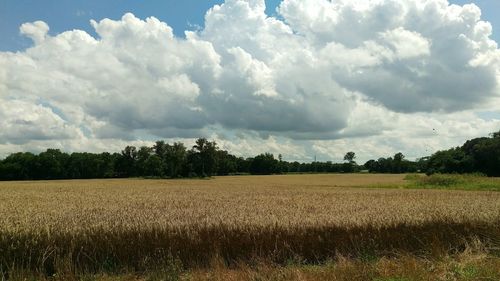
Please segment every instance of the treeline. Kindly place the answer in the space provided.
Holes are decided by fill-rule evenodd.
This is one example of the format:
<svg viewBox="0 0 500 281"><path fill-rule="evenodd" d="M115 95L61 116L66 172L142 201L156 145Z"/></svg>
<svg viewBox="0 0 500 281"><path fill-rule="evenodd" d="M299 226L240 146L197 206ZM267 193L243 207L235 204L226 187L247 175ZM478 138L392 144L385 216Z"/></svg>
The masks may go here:
<svg viewBox="0 0 500 281"><path fill-rule="evenodd" d="M415 173L420 171L425 170L425 160L413 161L406 160L404 155L400 152L391 157L385 158L380 158L377 160L369 160L363 165L365 169L372 173L391 173L395 174L402 173Z"/></svg>
<svg viewBox="0 0 500 281"><path fill-rule="evenodd" d="M432 156L425 159L426 165L425 170L427 174L440 173L481 173L491 177L496 177L500 176L500 131L492 134L488 137L475 138L464 143L461 147L457 147L446 150L436 152Z"/></svg>
<svg viewBox="0 0 500 281"><path fill-rule="evenodd" d="M384 173L401 173L424 172L427 174L433 174L438 173L447 174L458 173L456 174L475 173L480 173L492 177L496 177L500 176L500 131L490 135L490 137L475 138L464 143L461 147L457 147L446 150L439 151L428 157L421 158L416 161L407 161L402 153L398 153L392 157L375 160L368 160L363 167L371 172Z"/></svg>
<svg viewBox="0 0 500 281"><path fill-rule="evenodd" d="M283 161L280 154L276 159L273 154L265 153L249 158L238 157L218 148L216 141L209 141L204 138L197 139L195 145L189 149L182 143L178 142L171 144L159 140L151 147L144 146L139 148L132 146L125 147L121 153L64 153L57 149L49 149L39 154L21 152L12 154L0 162L0 180L34 180L147 177L168 178L193 177L203 177L217 175L246 174L326 173L350 173L364 171L375 173L405 173L424 172L428 174L439 173L482 173L489 176L500 176L500 131L488 137L477 138L467 141L463 146L436 152L431 156L412 161L407 160L401 152L391 157L368 161L363 165L356 164L354 151L346 153L344 163L320 162L304 163Z"/></svg>
<svg viewBox="0 0 500 281"><path fill-rule="evenodd" d="M305 163L283 161L280 154L276 160L273 154L267 153L249 158L237 157L224 150L219 149L215 141L210 141L201 137L190 150L182 143L178 142L171 144L159 140L151 147L144 146L139 148L132 146L125 147L121 153L64 153L57 149L49 149L39 154L35 154L28 152L21 152L12 154L0 162L0 180L35 180L68 179L115 178L142 177L170 178L191 177L203 177L216 175L249 174L313 173L356 172L359 168L352 159L346 163L319 162Z"/></svg>

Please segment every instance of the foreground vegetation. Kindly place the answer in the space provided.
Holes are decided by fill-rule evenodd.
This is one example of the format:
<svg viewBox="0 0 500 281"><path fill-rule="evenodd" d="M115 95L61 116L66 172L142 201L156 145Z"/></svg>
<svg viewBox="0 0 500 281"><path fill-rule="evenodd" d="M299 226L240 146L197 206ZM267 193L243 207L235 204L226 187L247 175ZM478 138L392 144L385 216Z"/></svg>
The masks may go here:
<svg viewBox="0 0 500 281"><path fill-rule="evenodd" d="M352 259L339 257L317 265L309 265L298 262L291 262L286 265L278 265L262 261L251 264L241 262L230 267L219 260L213 260L209 268L184 269L176 262L142 272L113 272L94 274L83 274L77 275L70 271L63 271L53 276L48 277L42 274L32 272L12 271L9 280L15 281L26 280L37 280L41 281L56 280L114 281L175 280L196 281L215 280L256 281L254 280L285 281L297 280L304 281L322 281L326 280L339 281L445 281L500 280L500 257L491 255L479 245L472 245L461 252L450 255L429 257L420 257L412 255L401 255L394 257L385 257L368 259Z"/></svg>
<svg viewBox="0 0 500 281"><path fill-rule="evenodd" d="M244 265L235 269L224 267L217 267L211 270L198 270L180 276L185 280L277 280L286 281L290 280L313 281L362 281L366 280L375 281L441 281L500 280L500 258L488 255L483 251L478 252L467 250L456 255L427 258L423 258L410 255L403 255L392 258L383 257L371 260L338 258L334 260L318 266L298 265L292 265L284 267L277 267L264 264L253 268Z"/></svg>
<svg viewBox="0 0 500 281"><path fill-rule="evenodd" d="M402 256L414 257L417 264L431 257L445 258L465 251L472 245L480 245L488 257L482 266L494 262L500 245L500 192L489 192L434 190L368 189L361 187L371 184L405 184L403 175L314 175L222 177L211 180L100 180L28 182L0 182L0 271L5 276L36 274L43 276L98 275L104 272L119 274L124 272L158 274L188 273L195 279L212 270L214 261L224 265L228 275L241 274L233 270L244 265L254 268L264 259L268 265L274 265L269 274L302 274L316 276L313 267L295 268L286 264L324 264L333 260L337 265L340 257L346 258L353 267L361 267L369 274L379 269L371 262L389 260ZM319 270L341 270L326 266ZM245 269L252 275L253 269ZM257 268L256 272L266 272Z"/></svg>

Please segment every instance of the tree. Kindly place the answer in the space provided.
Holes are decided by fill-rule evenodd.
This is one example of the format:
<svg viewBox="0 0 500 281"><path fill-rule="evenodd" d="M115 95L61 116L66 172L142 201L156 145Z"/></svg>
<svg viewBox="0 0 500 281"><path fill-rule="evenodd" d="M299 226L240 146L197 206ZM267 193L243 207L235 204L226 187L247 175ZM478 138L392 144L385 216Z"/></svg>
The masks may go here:
<svg viewBox="0 0 500 281"><path fill-rule="evenodd" d="M127 146L122 152L120 156L117 160L116 167L117 173L119 177L129 177L136 176L138 175L136 167L136 163L138 156L137 150L136 147L132 146Z"/></svg>
<svg viewBox="0 0 500 281"><path fill-rule="evenodd" d="M377 171L378 162L372 159L368 161L363 165L365 169L366 169L370 172L374 172Z"/></svg>
<svg viewBox="0 0 500 281"><path fill-rule="evenodd" d="M153 155L153 149L146 146L142 146L137 153L136 172L137 175L145 176L153 176L151 175L150 175L148 169L151 167L146 167L146 163L151 156Z"/></svg>
<svg viewBox="0 0 500 281"><path fill-rule="evenodd" d="M394 155L394 157L392 171L394 173L401 173L403 169L403 161L405 157L401 152L399 152Z"/></svg>
<svg viewBox="0 0 500 281"><path fill-rule="evenodd" d="M153 150L156 155L161 158L163 158L165 154L167 144L163 141L156 141L154 147L153 145Z"/></svg>
<svg viewBox="0 0 500 281"><path fill-rule="evenodd" d="M198 170L198 175L204 177L208 175L212 175L216 170L216 164L217 159L216 156L217 146L215 141L211 142L204 138L197 139L193 148L199 161L200 167L199 172Z"/></svg>
<svg viewBox="0 0 500 281"><path fill-rule="evenodd" d="M105 153L101 153L100 157L102 161L102 165L100 169L100 171L102 175L102 177L107 178L111 178L116 176L115 167L116 159L118 159L119 155L120 154L116 153L111 154L107 152L103 152Z"/></svg>
<svg viewBox="0 0 500 281"><path fill-rule="evenodd" d="M229 152L224 150L219 150L216 152L217 158L217 174L220 175L226 175L237 172L237 158L233 155L229 154Z"/></svg>
<svg viewBox="0 0 500 281"><path fill-rule="evenodd" d="M485 174L489 176L500 176L500 137L496 137L487 139L475 145L470 154L467 154L464 160L464 164L473 163L473 168L474 170Z"/></svg>
<svg viewBox="0 0 500 281"><path fill-rule="evenodd" d="M101 169L103 165L99 155L83 152L85 153L72 153L69 160L68 164L66 168L69 178L78 179L82 179L99 178L103 177L101 173Z"/></svg>
<svg viewBox="0 0 500 281"><path fill-rule="evenodd" d="M164 154L164 159L168 172L168 176L173 178L181 176L182 169L185 164L187 157L187 153L186 148L182 142L176 142L172 145L166 144Z"/></svg>
<svg viewBox="0 0 500 281"><path fill-rule="evenodd" d="M283 162L283 158L282 154L279 154L278 157L278 165L276 171L276 173L280 174L286 171L287 169L286 170L286 165L284 161Z"/></svg>
<svg viewBox="0 0 500 281"><path fill-rule="evenodd" d="M344 157L344 160L349 162L348 163L344 163L342 168L343 172L351 173L356 171L356 162L353 160L356 158L355 153L351 151L352 152L347 152Z"/></svg>
<svg viewBox="0 0 500 281"><path fill-rule="evenodd" d="M273 154L269 153L264 153L266 154L261 154L255 157L251 160L250 168L250 172L253 174L262 174L260 175L272 174L276 172L279 164L279 161L274 158Z"/></svg>
<svg viewBox="0 0 500 281"><path fill-rule="evenodd" d="M68 154L62 152L58 149L47 149L46 151L39 154L38 157L39 169L37 178L42 179L60 179L67 178L67 172L66 168L68 164L69 156Z"/></svg>
<svg viewBox="0 0 500 281"><path fill-rule="evenodd" d="M427 169L426 173L430 174L435 173L464 173L466 170L464 164L464 160L467 154L458 147L447 150L437 152L432 155L429 160L427 165Z"/></svg>
<svg viewBox="0 0 500 281"><path fill-rule="evenodd" d="M398 162L402 162L405 157L401 152L399 152L395 154L394 157L394 161Z"/></svg>
<svg viewBox="0 0 500 281"><path fill-rule="evenodd" d="M164 170L163 163L161 158L155 154L153 154L148 157L142 164L142 176L157 177L163 177L164 175Z"/></svg>
<svg viewBox="0 0 500 281"><path fill-rule="evenodd" d="M356 158L355 153L351 151L352 152L347 152L344 157L344 160L347 161L352 164L353 162L354 164L354 159Z"/></svg>
<svg viewBox="0 0 500 281"><path fill-rule="evenodd" d="M6 159L2 161L2 165L0 167L0 175L1 179L14 180L22 180L37 179L36 174L38 167L38 157L32 153L26 152L20 152L9 155Z"/></svg>

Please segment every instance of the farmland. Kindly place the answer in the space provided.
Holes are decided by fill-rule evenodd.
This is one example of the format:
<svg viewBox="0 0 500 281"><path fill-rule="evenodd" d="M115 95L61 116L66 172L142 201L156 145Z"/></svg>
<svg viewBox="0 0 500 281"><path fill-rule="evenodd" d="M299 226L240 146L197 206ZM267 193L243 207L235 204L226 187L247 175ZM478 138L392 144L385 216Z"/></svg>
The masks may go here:
<svg viewBox="0 0 500 281"><path fill-rule="evenodd" d="M401 253L423 256L446 254L463 250L473 242L494 250L500 246L500 192L478 191L365 188L369 186L405 186L405 175L341 175L248 176L220 177L208 180L145 180L139 179L18 182L0 182L0 264L2 272L25 269L51 276L64 268L76 272L95 272L120 270L141 271L166 263L179 265L184 269L210 267L215 258L227 265L242 263L251 264L257 260L264 260L277 264L285 264L292 260L310 264L319 264L336 257L361 258L377 256L389 257Z"/></svg>

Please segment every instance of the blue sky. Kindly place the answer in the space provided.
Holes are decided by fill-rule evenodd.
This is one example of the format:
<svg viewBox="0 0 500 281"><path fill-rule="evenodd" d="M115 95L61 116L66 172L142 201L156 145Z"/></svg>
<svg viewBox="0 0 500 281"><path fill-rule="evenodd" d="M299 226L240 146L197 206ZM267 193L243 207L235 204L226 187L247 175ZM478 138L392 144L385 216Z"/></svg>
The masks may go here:
<svg viewBox="0 0 500 281"><path fill-rule="evenodd" d="M0 51L12 51L24 49L32 44L30 40L19 35L19 27L22 23L40 20L45 21L50 27L50 34L56 34L67 30L76 29L84 30L93 35L95 34L89 22L91 19L100 20L104 18L118 19L127 12L131 12L139 18L153 16L169 24L178 36L183 36L185 30L194 29L193 25L203 25L205 12L216 4L223 3L223 0L191 0L175 1L171 0L161 1L113 0L108 1L96 0L81 1L67 0L47 0L43 1L23 0L0 0L0 33L3 37L0 41ZM280 0L267 1L268 14L273 14Z"/></svg>
<svg viewBox="0 0 500 281"><path fill-rule="evenodd" d="M117 0L88 0L84 1L64 0L46 0L42 1L24 0L0 0L0 32L1 36L0 45L0 51L15 51L24 49L32 44L30 40L19 35L19 27L22 23L40 20L45 21L50 27L50 34L56 34L68 30L81 29L95 35L89 23L90 19L100 20L104 18L119 19L125 12L131 12L141 19L151 16L156 17L172 26L176 35L183 36L184 30L194 29L193 25L203 25L205 11L214 5L223 2L223 0L191 0L175 1L171 0L157 1ZM494 39L500 43L500 0L478 0L473 2L482 9L484 19L490 21L494 28ZM281 0L267 0L267 15L273 15ZM452 3L461 4L472 3L468 0L453 0Z"/></svg>

